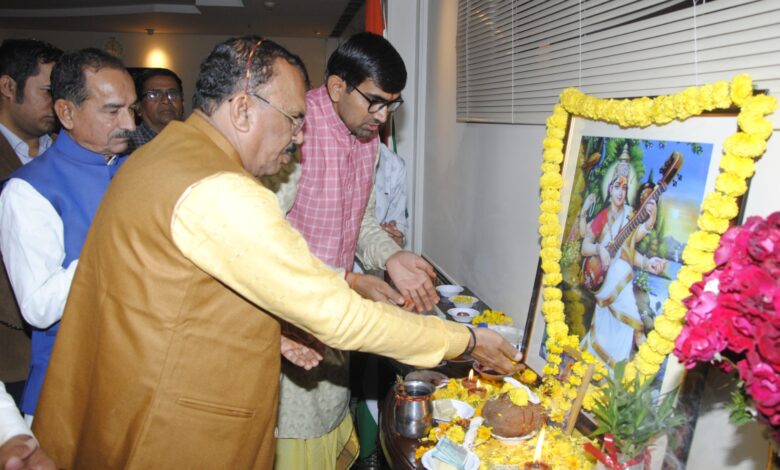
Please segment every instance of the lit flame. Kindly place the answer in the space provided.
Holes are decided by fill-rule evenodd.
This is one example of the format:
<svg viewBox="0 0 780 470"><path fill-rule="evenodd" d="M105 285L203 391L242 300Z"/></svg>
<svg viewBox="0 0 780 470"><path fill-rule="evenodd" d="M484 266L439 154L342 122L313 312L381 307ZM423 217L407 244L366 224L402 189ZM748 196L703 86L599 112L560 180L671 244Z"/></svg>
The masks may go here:
<svg viewBox="0 0 780 470"><path fill-rule="evenodd" d="M478 379L476 383L476 388L478 389L482 388L482 386L480 380Z"/></svg>
<svg viewBox="0 0 780 470"><path fill-rule="evenodd" d="M539 434L533 459L534 463L538 463L541 459L545 432L545 428L542 428Z"/></svg>
<svg viewBox="0 0 780 470"><path fill-rule="evenodd" d="M473 379L474 373L473 369L470 369L468 376L468 381L473 382Z"/></svg>

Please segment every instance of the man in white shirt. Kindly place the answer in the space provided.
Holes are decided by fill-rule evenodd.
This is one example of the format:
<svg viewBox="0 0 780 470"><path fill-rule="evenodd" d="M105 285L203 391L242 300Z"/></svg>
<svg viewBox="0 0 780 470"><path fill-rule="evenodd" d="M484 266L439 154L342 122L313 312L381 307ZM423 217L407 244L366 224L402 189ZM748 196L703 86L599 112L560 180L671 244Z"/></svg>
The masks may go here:
<svg viewBox="0 0 780 470"><path fill-rule="evenodd" d="M127 156L121 155L127 148L129 133L135 129L133 108L137 100L133 81L120 60L98 49L85 49L63 54L52 70L51 82L55 113L64 127L55 142L45 153L12 174L0 196L0 249L6 269L23 317L33 327L31 364L21 404L22 411L29 416L33 415L72 280L84 241L93 217L110 181Z"/></svg>
<svg viewBox="0 0 780 470"><path fill-rule="evenodd" d="M17 409L13 399L5 390L4 384L0 381L0 470L21 470L25 469L44 470L53 470L57 467L38 445L29 428Z"/></svg>
<svg viewBox="0 0 780 470"><path fill-rule="evenodd" d="M375 213L380 225L402 249L406 244L406 234L408 227L406 200L406 169L404 160L384 144L380 143L379 150L380 154L374 187L376 202Z"/></svg>
<svg viewBox="0 0 780 470"><path fill-rule="evenodd" d="M48 43L31 39L7 39L0 46L0 180L5 180L14 171L48 149L52 143L50 135L56 126L50 89L50 77L52 68L63 52ZM4 267L0 265L0 381L7 383L8 391L18 403L21 397L29 367L31 344Z"/></svg>

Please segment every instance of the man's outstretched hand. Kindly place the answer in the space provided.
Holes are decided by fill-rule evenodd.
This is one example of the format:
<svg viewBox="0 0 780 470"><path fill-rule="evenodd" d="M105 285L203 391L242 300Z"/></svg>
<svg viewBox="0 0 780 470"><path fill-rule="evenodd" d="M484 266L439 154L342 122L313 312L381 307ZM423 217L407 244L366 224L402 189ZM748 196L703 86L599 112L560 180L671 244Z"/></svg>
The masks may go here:
<svg viewBox="0 0 780 470"><path fill-rule="evenodd" d="M478 328L474 330L476 341L476 346L470 355L475 359L483 366L503 374L513 373L525 367L519 362L522 360L522 353L518 350L498 333L487 328Z"/></svg>
<svg viewBox="0 0 780 470"><path fill-rule="evenodd" d="M309 370L317 366L323 358L324 349L325 345L311 335L288 324L283 330L281 338L281 352L282 356L295 365L303 368Z"/></svg>
<svg viewBox="0 0 780 470"><path fill-rule="evenodd" d="M404 298L407 306L412 305L417 312L430 311L439 300L438 296L433 284L435 273L432 266L419 256L409 251L399 251L390 257L386 263L386 269L391 279Z"/></svg>
<svg viewBox="0 0 780 470"><path fill-rule="evenodd" d="M353 286L354 290L364 298L375 301L400 306L404 304L404 297L383 280L376 276L352 272L346 274L346 279L349 284Z"/></svg>

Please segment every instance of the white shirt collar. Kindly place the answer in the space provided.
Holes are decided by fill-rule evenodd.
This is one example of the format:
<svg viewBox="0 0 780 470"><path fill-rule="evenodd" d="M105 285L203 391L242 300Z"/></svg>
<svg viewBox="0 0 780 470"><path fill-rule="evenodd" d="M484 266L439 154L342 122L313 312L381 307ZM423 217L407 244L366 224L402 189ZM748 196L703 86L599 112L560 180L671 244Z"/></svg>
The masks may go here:
<svg viewBox="0 0 780 470"><path fill-rule="evenodd" d="M23 141L1 123L0 124L0 131L14 150L23 165L30 162L35 157L30 157L29 152L29 147L27 143ZM47 133L39 137L39 150L38 155L39 155L46 151L52 144L52 139Z"/></svg>

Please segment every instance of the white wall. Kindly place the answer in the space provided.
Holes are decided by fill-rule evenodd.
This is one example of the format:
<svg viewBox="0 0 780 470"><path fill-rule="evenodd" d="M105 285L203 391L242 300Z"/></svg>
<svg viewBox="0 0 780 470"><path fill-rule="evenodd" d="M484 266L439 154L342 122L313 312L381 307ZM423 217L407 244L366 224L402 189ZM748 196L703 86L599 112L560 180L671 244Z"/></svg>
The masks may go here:
<svg viewBox="0 0 780 470"><path fill-rule="evenodd" d="M191 100L201 61L205 58L215 45L227 39L230 36L170 34L110 33L94 32L10 30L0 30L0 39L32 37L47 41L64 50L73 50L88 47L102 48L107 40L112 37L116 38L123 47L124 51L122 58L127 67L143 67L150 66L147 60L148 53L154 49L158 49L166 53L170 61L167 67L177 73L182 78L185 94L185 113L191 110ZM326 59L326 49L327 39L307 38L271 38L302 58L307 68L313 87L322 83Z"/></svg>
<svg viewBox="0 0 780 470"><path fill-rule="evenodd" d="M409 248L420 252L420 238L417 233L417 227L422 225L422 210L418 207L423 185L420 173L413 170L425 162L421 159L425 154L424 149L423 132L418 132L425 114L425 95L420 93L421 88L425 87L425 74L427 70L424 44L427 38L421 31L425 31L426 25L425 9L416 1L410 2L390 2L387 6L387 24L392 26L387 29L387 37L403 58L407 71L407 83L402 94L405 104L396 111L394 118L397 136L397 152L407 162L407 188L412 188L407 193L407 206L410 211L408 237Z"/></svg>
<svg viewBox="0 0 780 470"><path fill-rule="evenodd" d="M402 133L401 138L424 143L414 148L414 180L418 183L413 210L420 224L415 228L416 246L457 282L468 285L491 306L508 311L519 325L524 325L532 293L538 258L538 197L543 126L456 123L455 119L457 2L450 0L409 0L393 14L391 1L388 25L391 41L397 26L403 31L398 37L409 38L409 25L423 18L425 22L419 29L418 46L401 50L407 65L422 56L417 73L420 80L418 119L411 138ZM721 404L728 398L727 391L714 387L714 377L710 379L691 451L688 469L760 469L766 466L767 440L760 436L756 426L737 429L729 423ZM746 208L747 214L768 214L780 208L777 177L780 173L780 136L775 131L767 152L757 166Z"/></svg>
<svg viewBox="0 0 780 470"><path fill-rule="evenodd" d="M422 210L421 251L432 258L438 266L456 281L470 287L493 308L501 309L512 315L518 325L524 325L536 273L538 258L537 231L540 148L545 130L540 126L471 124L455 122L456 74L455 42L456 38L457 2L448 1L428 3L426 36L427 40L427 76L424 89L425 119L422 124L424 136L424 160L421 169L423 181L422 201L414 210Z"/></svg>

